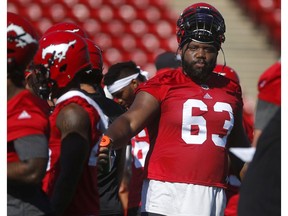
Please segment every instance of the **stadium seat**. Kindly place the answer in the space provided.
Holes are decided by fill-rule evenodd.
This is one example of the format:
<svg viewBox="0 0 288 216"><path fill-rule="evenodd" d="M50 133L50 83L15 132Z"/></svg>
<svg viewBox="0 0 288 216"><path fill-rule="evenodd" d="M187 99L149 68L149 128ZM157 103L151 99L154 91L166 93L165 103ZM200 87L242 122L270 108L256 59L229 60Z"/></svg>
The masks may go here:
<svg viewBox="0 0 288 216"><path fill-rule="evenodd" d="M160 42L158 38L153 34L150 33L148 34L143 35L143 37L141 37L141 42L143 45L143 46L147 52L154 52L156 50L160 48Z"/></svg>
<svg viewBox="0 0 288 216"><path fill-rule="evenodd" d="M102 26L101 23L96 19L90 18L83 21L83 27L86 31L89 36L91 37L96 34L102 31L103 31L102 28L103 24Z"/></svg>
<svg viewBox="0 0 288 216"><path fill-rule="evenodd" d="M119 9L118 13L121 19L127 23L129 23L136 19L137 15L137 11L132 7L134 6L128 5L123 5L119 7Z"/></svg>
<svg viewBox="0 0 288 216"><path fill-rule="evenodd" d="M126 0L126 4L128 4L132 6L137 10L140 10L138 9L142 10L147 9L150 4L150 1L148 0Z"/></svg>
<svg viewBox="0 0 288 216"><path fill-rule="evenodd" d="M104 0L86 0L87 4L87 7L88 5L91 9L100 8L101 6L104 2ZM85 2L82 0L82 4L83 3Z"/></svg>
<svg viewBox="0 0 288 216"><path fill-rule="evenodd" d="M120 39L120 45L119 49L120 48L127 52L131 51L135 49L136 49L136 45L137 45L135 38L133 35L129 34L125 33L127 34L122 35Z"/></svg>
<svg viewBox="0 0 288 216"><path fill-rule="evenodd" d="M141 37L147 33L148 33L149 28L148 27L146 23L143 20L137 19L135 20L129 24L127 31L133 34L138 37Z"/></svg>
<svg viewBox="0 0 288 216"><path fill-rule="evenodd" d="M114 12L112 8L108 5L102 5L101 8L98 9L98 13L97 15L99 16L97 16L100 20L101 21L105 23L109 22L110 21L114 18Z"/></svg>
<svg viewBox="0 0 288 216"><path fill-rule="evenodd" d="M123 58L123 57L120 50L116 48L111 47L104 50L104 56L106 60L107 60L110 65L113 64L118 63L116 62L121 62Z"/></svg>
<svg viewBox="0 0 288 216"><path fill-rule="evenodd" d="M109 32L112 36L120 36L124 33L125 29L125 27L123 23L120 20L114 19L113 20L107 23L107 27Z"/></svg>
<svg viewBox="0 0 288 216"><path fill-rule="evenodd" d="M86 5L79 3L80 4L76 4L72 6L72 12L74 16L75 17L76 17L78 22L82 22L89 18L90 16L90 11L88 7Z"/></svg>
<svg viewBox="0 0 288 216"><path fill-rule="evenodd" d="M49 14L54 23L56 23L60 22L64 19L66 18L64 17L69 17L69 14L68 16L67 11L69 11L66 6L66 5L59 3L55 3L57 4L54 4L50 6L47 6L49 7L45 10L49 10Z"/></svg>
<svg viewBox="0 0 288 216"><path fill-rule="evenodd" d="M96 41L94 42L96 43L104 50L105 50L110 47L112 47L113 43L112 45L112 38L109 34L100 32L98 32L98 33L92 36L92 40Z"/></svg>

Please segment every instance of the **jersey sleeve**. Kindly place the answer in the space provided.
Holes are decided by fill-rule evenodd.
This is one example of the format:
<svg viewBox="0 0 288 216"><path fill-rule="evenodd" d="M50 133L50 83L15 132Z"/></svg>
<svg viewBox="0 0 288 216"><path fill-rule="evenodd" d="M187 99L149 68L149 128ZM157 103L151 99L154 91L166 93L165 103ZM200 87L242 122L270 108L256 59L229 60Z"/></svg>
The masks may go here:
<svg viewBox="0 0 288 216"><path fill-rule="evenodd" d="M31 118L27 119L18 119L17 116L14 116L10 126L11 130L8 134L8 141L14 140L20 137L21 137L29 135L37 135L42 134L47 135L48 131L48 119L39 113L29 112L27 111Z"/></svg>
<svg viewBox="0 0 288 216"><path fill-rule="evenodd" d="M169 91L171 80L173 80L173 76L171 74L171 69L159 74L158 74L139 86L136 90L136 94L140 92L140 91L144 91L152 95L153 96L160 102L166 97L168 91Z"/></svg>
<svg viewBox="0 0 288 216"><path fill-rule="evenodd" d="M49 131L49 127L48 112L44 108L37 98L27 96L23 100L19 100L17 106L12 107L8 108L9 110L8 114L7 127L8 131L7 136L8 142L24 136L33 135L37 135L41 134L48 135Z"/></svg>
<svg viewBox="0 0 288 216"><path fill-rule="evenodd" d="M281 66L280 62L277 62L265 71L260 77L258 83L258 99L269 102L270 103L276 104L278 107L281 103Z"/></svg>

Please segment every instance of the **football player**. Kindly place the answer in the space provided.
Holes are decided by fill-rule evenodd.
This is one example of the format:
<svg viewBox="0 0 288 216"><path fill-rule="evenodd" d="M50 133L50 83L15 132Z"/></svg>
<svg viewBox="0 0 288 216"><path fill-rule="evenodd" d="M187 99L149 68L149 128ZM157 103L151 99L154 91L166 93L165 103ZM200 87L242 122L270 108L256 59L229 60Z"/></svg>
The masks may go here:
<svg viewBox="0 0 288 216"><path fill-rule="evenodd" d="M7 16L7 69L7 131L7 211L8 215L47 215L51 214L51 209L49 200L41 188L41 182L44 176L48 160L48 139L49 131L48 120L49 110L46 102L42 100L24 87L24 72L29 63L30 63L38 48L38 34L32 25L24 18L8 11Z"/></svg>
<svg viewBox="0 0 288 216"><path fill-rule="evenodd" d="M127 210L128 216L135 216L141 214L141 194L142 186L144 175L144 166L150 143L147 129L145 128L135 136L131 139L131 154L127 156L132 160L128 166L126 174L127 179L127 185L122 184L122 190L128 192L128 201ZM135 89L140 85L147 81L147 72L143 71L132 61L123 62L117 63L109 67L108 71L104 76L104 84L106 85L109 92L117 102L128 109L129 109L135 98Z"/></svg>
<svg viewBox="0 0 288 216"><path fill-rule="evenodd" d="M243 107L241 87L236 83L225 77L217 75L213 70L216 64L218 53L225 38L225 22L219 11L214 7L205 3L196 3L186 8L180 16L177 23L177 35L182 62L182 68L174 69L156 75L137 88L135 100L128 111L113 122L105 133L100 144L99 157L106 156L101 153L106 151L107 147L116 149L122 146L146 126L149 132L150 140L150 149L147 156L145 165L146 177L143 184L142 193L142 215L175 215L179 216L190 215L223 215L226 203L225 189L228 172L228 161L227 148L233 146L251 146L244 131L242 123L242 113ZM231 164L237 175L241 175L241 170L244 162L231 157Z"/></svg>
<svg viewBox="0 0 288 216"><path fill-rule="evenodd" d="M125 109L112 100L107 98L102 88L101 83L103 76L102 72L103 68L102 49L89 39L85 31L78 24L71 22L61 22L50 27L43 35L53 32L71 32L77 34L83 38L87 44L89 53L90 61L92 65L92 70L87 73L86 71L82 71L78 74L80 81L80 88L84 93L95 101L99 106L108 119L109 123L110 123L121 114L125 112ZM118 194L121 176L122 175L125 157L125 148L123 148L113 152L111 161L113 161L110 172L99 172L98 179L98 187L100 203L100 210L99 215L119 215L119 216L123 215L123 207ZM97 155L97 146L93 150Z"/></svg>
<svg viewBox="0 0 288 216"><path fill-rule="evenodd" d="M43 89L47 89L49 97L54 101L55 107L53 113L49 116L51 134L50 132L49 147L50 156L46 174L44 180L43 188L49 196L56 215L99 215L99 197L97 183L98 172L96 156L92 153L103 132L107 126L108 122L99 106L89 97L82 93L80 87L80 77L81 72L89 73L92 69L87 45L84 39L75 33L60 31L45 34L40 40L38 52L36 54L33 61L35 68L35 75L38 80L39 86Z"/></svg>
<svg viewBox="0 0 288 216"><path fill-rule="evenodd" d="M273 64L264 71L259 78L258 83L258 97L255 114L255 122L254 139L252 143L253 146L256 146L258 139L261 134L263 129L272 118L275 114L280 108L281 104L281 59Z"/></svg>

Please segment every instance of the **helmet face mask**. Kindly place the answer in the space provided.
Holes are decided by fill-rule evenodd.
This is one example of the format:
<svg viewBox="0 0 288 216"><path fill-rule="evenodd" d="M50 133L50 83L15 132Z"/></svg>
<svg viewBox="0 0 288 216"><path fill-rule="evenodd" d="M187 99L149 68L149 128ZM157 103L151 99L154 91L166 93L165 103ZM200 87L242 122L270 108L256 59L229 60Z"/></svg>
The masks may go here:
<svg viewBox="0 0 288 216"><path fill-rule="evenodd" d="M48 68L43 65L38 65L36 66L32 64L31 67L32 72L33 71L32 75L31 75L33 80L32 85L33 91L39 96L43 99L49 99L50 94L52 91L53 85L54 87L56 83L54 80L50 79L50 75L49 68Z"/></svg>
<svg viewBox="0 0 288 216"><path fill-rule="evenodd" d="M192 5L184 10L180 16L177 22L177 38L180 48L183 48L184 44L185 44L193 40L193 41L203 43L207 43L214 44L219 51L221 44L226 40L224 35L225 31L225 24L224 20L222 16L215 8L208 4L204 3L198 3Z"/></svg>

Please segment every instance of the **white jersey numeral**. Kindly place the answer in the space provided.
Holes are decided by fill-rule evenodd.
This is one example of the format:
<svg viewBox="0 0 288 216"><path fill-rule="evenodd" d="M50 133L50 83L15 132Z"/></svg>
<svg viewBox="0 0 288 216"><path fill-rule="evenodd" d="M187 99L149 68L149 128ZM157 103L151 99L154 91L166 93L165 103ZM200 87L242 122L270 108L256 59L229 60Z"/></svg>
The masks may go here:
<svg viewBox="0 0 288 216"><path fill-rule="evenodd" d="M148 142L144 141L136 141L136 139L134 138L131 140L132 144L132 153L134 160L134 164L136 168L139 168L144 167L145 163L145 161L147 154L149 150L149 146L150 146ZM141 137L147 137L145 130L143 130L136 136Z"/></svg>
<svg viewBox="0 0 288 216"><path fill-rule="evenodd" d="M222 137L222 139L219 135L215 134L212 134L212 139L214 143L216 146L225 147L227 140L227 138L231 131L233 127L234 123L234 119L232 114L233 112L232 108L229 104L221 102L217 102L214 106L214 111L217 112L225 112L225 111L229 113L230 118L229 122L228 120L225 120L223 127L223 128L227 130L227 132L226 136Z"/></svg>
<svg viewBox="0 0 288 216"><path fill-rule="evenodd" d="M208 111L208 107L203 101L195 99L188 99L183 105L182 128L182 133L181 135L183 140L188 144L203 144L207 139L207 124L206 119L202 116L197 116L193 115L193 108L198 108L202 111ZM216 102L213 108L213 112L228 112L231 120L225 120L223 124L223 128L227 130L227 135L221 137L217 134L212 134L212 140L215 145L221 147L225 147L227 139L227 137L230 133L232 129L234 124L233 111L231 105L227 103L221 102ZM199 131L198 130L198 134L191 134L191 126L197 126Z"/></svg>
<svg viewBox="0 0 288 216"><path fill-rule="evenodd" d="M49 147L48 151L49 149L49 157L46 169L46 171L49 171L51 167L51 159L52 151Z"/></svg>

